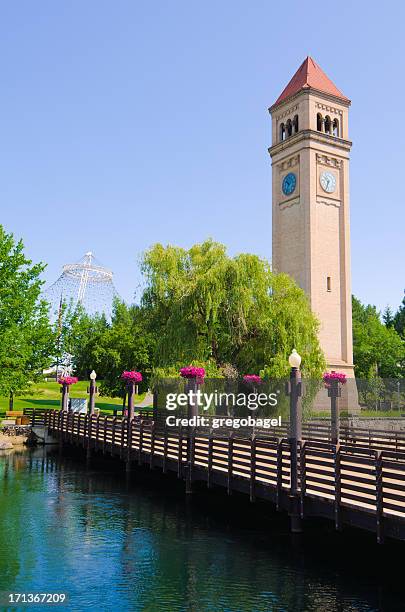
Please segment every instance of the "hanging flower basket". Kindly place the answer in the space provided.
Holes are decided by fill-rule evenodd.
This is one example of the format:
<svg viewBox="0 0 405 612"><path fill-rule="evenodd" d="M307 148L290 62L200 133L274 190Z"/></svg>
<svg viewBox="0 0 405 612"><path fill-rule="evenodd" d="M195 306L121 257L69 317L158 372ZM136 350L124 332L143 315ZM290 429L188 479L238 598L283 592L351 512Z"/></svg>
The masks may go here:
<svg viewBox="0 0 405 612"><path fill-rule="evenodd" d="M346 382L346 374L333 371L332 372L328 372L324 373L323 377L323 381L324 381L326 386L331 384L332 382L337 381L338 383L345 384Z"/></svg>
<svg viewBox="0 0 405 612"><path fill-rule="evenodd" d="M181 377L188 379L195 380L198 384L202 384L204 381L205 373L205 369L201 367L188 366L180 369L179 373Z"/></svg>
<svg viewBox="0 0 405 612"><path fill-rule="evenodd" d="M64 376L66 377L61 377L58 379L58 383L61 385L67 385L69 386L78 382L78 378L77 377L69 376Z"/></svg>
<svg viewBox="0 0 405 612"><path fill-rule="evenodd" d="M249 374L250 375L245 375L243 376L243 380L246 384L254 386L261 384L263 382L260 376L252 374L251 375Z"/></svg>
<svg viewBox="0 0 405 612"><path fill-rule="evenodd" d="M132 382L137 383L138 383L142 382L143 378L141 373L136 371L124 371L121 376L121 379L128 383Z"/></svg>
<svg viewBox="0 0 405 612"><path fill-rule="evenodd" d="M333 371L331 372L326 372L323 376L323 380L325 384L325 388L328 389L328 397L340 397L341 393L340 385L346 383L346 374Z"/></svg>

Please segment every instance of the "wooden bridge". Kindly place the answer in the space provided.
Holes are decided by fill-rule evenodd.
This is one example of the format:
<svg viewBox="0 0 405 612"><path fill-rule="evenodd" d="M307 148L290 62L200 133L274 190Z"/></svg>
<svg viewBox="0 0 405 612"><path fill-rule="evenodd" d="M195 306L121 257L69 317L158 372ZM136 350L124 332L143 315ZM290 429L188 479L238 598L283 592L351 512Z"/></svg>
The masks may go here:
<svg viewBox="0 0 405 612"><path fill-rule="evenodd" d="M330 431L328 425L308 424L303 426L303 440L298 442L297 493L291 496L291 443L286 437L286 430L280 430L280 438L257 431L253 433L226 432L210 429L179 429L158 426L149 415L131 420L120 417L80 415L51 409L41 414L41 420L61 445L67 443L84 448L89 459L93 454L106 454L120 458L124 462L128 472L136 464L173 472L184 481L188 494L192 491L193 482L204 481L208 487L216 486L225 487L229 495L234 491L247 494L252 502L259 498L276 504L277 509L287 511L293 518L320 517L332 520L337 530L342 529L345 524L375 532L379 544L387 537L405 540L405 433L400 433L348 428L341 428L339 444L332 444L329 439Z"/></svg>

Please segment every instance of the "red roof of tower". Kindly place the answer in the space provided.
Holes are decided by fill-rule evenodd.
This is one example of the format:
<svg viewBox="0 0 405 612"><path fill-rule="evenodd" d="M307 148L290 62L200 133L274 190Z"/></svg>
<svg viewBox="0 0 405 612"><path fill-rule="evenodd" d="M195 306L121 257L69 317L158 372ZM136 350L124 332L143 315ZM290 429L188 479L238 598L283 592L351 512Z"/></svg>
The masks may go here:
<svg viewBox="0 0 405 612"><path fill-rule="evenodd" d="M273 105L274 106L282 102L288 98L302 90L312 88L331 95L340 99L346 102L350 102L326 75L320 67L312 58L308 56L301 65L281 94Z"/></svg>

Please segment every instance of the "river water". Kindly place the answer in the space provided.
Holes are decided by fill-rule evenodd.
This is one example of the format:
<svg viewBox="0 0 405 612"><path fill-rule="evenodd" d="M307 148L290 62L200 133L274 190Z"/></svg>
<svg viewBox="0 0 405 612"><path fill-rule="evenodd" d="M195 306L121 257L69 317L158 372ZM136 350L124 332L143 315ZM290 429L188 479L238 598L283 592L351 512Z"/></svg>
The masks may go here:
<svg viewBox="0 0 405 612"><path fill-rule="evenodd" d="M169 478L151 478L149 473L134 473L129 482L121 468L111 462L88 470L77 459L41 449L31 451L0 452L0 589L3 599L3 610L22 610L28 608L4 603L8 592L68 593L68 604L50 607L55 610L88 610L162 612L364 612L405 610L401 592L405 570L402 545L376 546L372 535L352 533L334 534L330 527L309 524L303 536L291 536L285 516L274 513L267 505L253 505L238 496L230 497L201 490L188 502L179 483ZM50 608L40 604L28 609L45 610Z"/></svg>

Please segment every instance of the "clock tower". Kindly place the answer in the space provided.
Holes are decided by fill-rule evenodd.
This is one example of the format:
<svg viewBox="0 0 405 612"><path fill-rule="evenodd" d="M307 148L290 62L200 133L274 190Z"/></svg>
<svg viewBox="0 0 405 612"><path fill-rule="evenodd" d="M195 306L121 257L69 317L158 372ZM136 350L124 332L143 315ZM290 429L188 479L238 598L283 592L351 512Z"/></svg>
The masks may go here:
<svg viewBox="0 0 405 612"><path fill-rule="evenodd" d="M287 272L307 294L313 311L320 321L319 339L329 368L344 372L349 377L353 377L352 320L351 297L349 194L349 156L351 145L348 135L348 114L350 102L325 74L312 58L307 57L270 109L272 120L272 146L268 149L272 160L272 264L274 272Z"/></svg>

